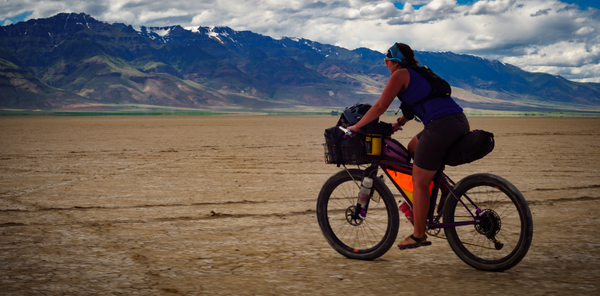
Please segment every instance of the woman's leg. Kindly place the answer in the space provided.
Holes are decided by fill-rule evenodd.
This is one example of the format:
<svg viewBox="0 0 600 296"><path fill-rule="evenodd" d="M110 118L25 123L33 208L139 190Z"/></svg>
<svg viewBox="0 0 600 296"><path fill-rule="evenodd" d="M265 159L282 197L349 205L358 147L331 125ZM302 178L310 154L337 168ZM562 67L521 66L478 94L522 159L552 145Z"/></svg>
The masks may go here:
<svg viewBox="0 0 600 296"><path fill-rule="evenodd" d="M415 156L416 149L418 142L418 137L419 136L415 135L408 144L407 149L412 158L414 159L414 154Z"/></svg>
<svg viewBox="0 0 600 296"><path fill-rule="evenodd" d="M425 235L425 228L427 216L430 204L430 200L429 185L436 172L423 169L413 164L413 207L414 227L413 236L420 238ZM416 135L408 144L407 148L412 157L413 155L414 157L419 139ZM409 237L400 243L400 245L412 244L416 242Z"/></svg>
<svg viewBox="0 0 600 296"><path fill-rule="evenodd" d="M440 184L441 196L438 209L437 210L438 214L441 210L441 206L444 204L446 196L449 190L445 184L445 183L441 182ZM418 142L419 141L417 136L414 136L409 143L407 147L407 149L410 155L414 158L415 153Z"/></svg>
<svg viewBox="0 0 600 296"><path fill-rule="evenodd" d="M430 201L429 185L434 176L437 171L431 171L420 168L417 166L413 166L413 209L414 225L413 236L417 238L425 237L427 215L429 211ZM398 244L402 245L417 243L408 236L405 240Z"/></svg>

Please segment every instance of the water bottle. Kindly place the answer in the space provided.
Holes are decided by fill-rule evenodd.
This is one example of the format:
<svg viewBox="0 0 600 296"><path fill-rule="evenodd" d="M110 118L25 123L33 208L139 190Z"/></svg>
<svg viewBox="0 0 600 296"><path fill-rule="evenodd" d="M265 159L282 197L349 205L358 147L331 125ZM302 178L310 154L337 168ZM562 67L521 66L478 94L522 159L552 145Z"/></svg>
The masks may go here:
<svg viewBox="0 0 600 296"><path fill-rule="evenodd" d="M403 202L399 207L402 212L403 212L410 222L414 224L413 219L413 212L410 207L406 202Z"/></svg>
<svg viewBox="0 0 600 296"><path fill-rule="evenodd" d="M365 177L362 182L361 188L359 194L359 198L358 202L362 205L363 208L366 207L370 194L373 181L372 178L366 177Z"/></svg>

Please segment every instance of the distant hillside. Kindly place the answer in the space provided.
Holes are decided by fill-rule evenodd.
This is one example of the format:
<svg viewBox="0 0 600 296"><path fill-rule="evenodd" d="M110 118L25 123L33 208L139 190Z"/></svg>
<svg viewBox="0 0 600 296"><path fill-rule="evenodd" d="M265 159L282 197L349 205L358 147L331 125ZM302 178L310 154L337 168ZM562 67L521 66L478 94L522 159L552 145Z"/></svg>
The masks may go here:
<svg viewBox="0 0 600 296"><path fill-rule="evenodd" d="M343 107L359 102L375 102L390 75L383 63L384 54L364 48L352 50L299 38L276 39L247 31L236 31L226 27L184 28L180 26L161 27L143 27L138 31L126 24L101 22L83 13L62 13L53 17L28 21L1 27L0 32L0 108L43 109L98 109L107 104L127 103L202 109L292 109L302 107ZM443 77L455 88L454 94L464 107L504 110L551 110L600 108L600 84L577 83L547 74L527 72L513 66L472 56L449 53L417 52L417 59Z"/></svg>

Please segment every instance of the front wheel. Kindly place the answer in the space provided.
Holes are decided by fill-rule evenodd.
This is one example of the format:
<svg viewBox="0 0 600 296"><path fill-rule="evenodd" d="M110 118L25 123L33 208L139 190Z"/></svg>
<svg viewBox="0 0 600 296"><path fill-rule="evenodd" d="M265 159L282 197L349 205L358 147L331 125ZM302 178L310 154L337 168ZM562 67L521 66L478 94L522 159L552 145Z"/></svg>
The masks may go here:
<svg viewBox="0 0 600 296"><path fill-rule="evenodd" d="M337 252L351 259L372 260L378 258L387 252L394 243L398 233L399 221L398 207L391 192L379 177L373 177L373 194L368 204L368 208L364 219L355 219L357 215L353 215L356 209L358 195L364 171L355 169L341 171L330 177L323 186L319 194L316 211L319 225L326 240Z"/></svg>
<svg viewBox="0 0 600 296"><path fill-rule="evenodd" d="M527 203L517 188L505 179L491 174L476 174L463 178L453 189L467 207L469 211L450 194L446 202L443 215L444 223L449 223L473 221L470 212L477 216L479 224L444 228L449 244L458 257L469 265L477 269L487 271L502 271L514 267L524 258L532 242L533 226L532 216ZM477 207L481 210L477 214Z"/></svg>

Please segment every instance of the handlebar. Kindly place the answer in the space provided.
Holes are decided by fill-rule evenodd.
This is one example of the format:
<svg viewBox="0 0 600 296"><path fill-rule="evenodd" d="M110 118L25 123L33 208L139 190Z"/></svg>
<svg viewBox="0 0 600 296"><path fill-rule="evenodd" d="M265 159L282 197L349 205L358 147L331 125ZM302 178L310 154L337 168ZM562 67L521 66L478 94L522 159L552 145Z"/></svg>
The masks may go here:
<svg viewBox="0 0 600 296"><path fill-rule="evenodd" d="M355 135L356 133L352 131L341 126L339 126L339 129L343 131L345 135L346 136L350 136L350 137ZM399 127L398 130L403 130L403 127Z"/></svg>
<svg viewBox="0 0 600 296"><path fill-rule="evenodd" d="M353 136L355 133L352 131L345 128L341 126L339 126L339 129L343 131L346 137L347 136Z"/></svg>

